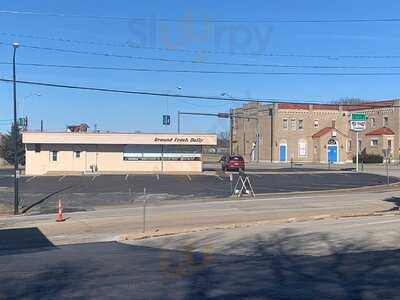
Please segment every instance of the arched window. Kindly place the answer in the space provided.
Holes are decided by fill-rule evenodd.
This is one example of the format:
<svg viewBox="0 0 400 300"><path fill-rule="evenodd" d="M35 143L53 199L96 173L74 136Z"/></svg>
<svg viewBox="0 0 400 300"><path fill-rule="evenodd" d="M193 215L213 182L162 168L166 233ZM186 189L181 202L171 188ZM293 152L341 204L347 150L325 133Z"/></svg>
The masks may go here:
<svg viewBox="0 0 400 300"><path fill-rule="evenodd" d="M302 139L298 141L298 156L301 157L306 157L307 155L307 141L303 139Z"/></svg>

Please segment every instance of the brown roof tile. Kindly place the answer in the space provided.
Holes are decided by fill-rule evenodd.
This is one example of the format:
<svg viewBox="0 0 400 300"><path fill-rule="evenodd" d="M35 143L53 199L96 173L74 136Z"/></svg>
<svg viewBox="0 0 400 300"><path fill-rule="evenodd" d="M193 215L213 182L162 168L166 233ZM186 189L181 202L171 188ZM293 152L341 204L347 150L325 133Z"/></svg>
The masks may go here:
<svg viewBox="0 0 400 300"><path fill-rule="evenodd" d="M324 128L312 135L312 138L319 138L330 132L333 129L330 127L326 127Z"/></svg>
<svg viewBox="0 0 400 300"><path fill-rule="evenodd" d="M368 136L369 136L376 135L374 136L383 135L394 135L395 133L391 129L386 127L382 127L374 130L368 133L365 134Z"/></svg>

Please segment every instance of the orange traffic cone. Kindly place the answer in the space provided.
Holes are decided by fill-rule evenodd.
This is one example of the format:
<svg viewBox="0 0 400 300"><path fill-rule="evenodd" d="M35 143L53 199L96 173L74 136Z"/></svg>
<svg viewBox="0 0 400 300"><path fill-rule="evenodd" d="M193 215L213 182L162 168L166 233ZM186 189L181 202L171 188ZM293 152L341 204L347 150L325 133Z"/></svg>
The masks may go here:
<svg viewBox="0 0 400 300"><path fill-rule="evenodd" d="M64 217L63 216L63 207L60 199L59 201L58 208L57 219L56 217L56 222L61 222L65 221Z"/></svg>

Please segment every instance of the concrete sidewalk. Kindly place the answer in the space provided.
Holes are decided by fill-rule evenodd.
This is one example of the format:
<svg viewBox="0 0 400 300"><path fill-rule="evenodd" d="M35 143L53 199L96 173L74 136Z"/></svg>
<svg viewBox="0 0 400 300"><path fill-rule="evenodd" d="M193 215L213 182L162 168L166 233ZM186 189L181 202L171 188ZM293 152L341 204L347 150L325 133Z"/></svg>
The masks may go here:
<svg viewBox="0 0 400 300"><path fill-rule="evenodd" d="M284 197L232 200L219 200L203 202L175 203L159 205L148 200L146 209L145 222L143 218L144 210L143 203L136 203L134 207L130 206L101 209L97 211L71 213L64 215L69 219L62 223L55 223L56 215L17 216L0 218L0 229L37 227L54 245L101 241L110 241L127 238L196 231L213 228L228 228L253 225L260 222L269 223L282 223L349 216L370 214L390 209L396 206L398 192L393 190L385 192L378 190L366 192L347 192L313 195L301 195Z"/></svg>

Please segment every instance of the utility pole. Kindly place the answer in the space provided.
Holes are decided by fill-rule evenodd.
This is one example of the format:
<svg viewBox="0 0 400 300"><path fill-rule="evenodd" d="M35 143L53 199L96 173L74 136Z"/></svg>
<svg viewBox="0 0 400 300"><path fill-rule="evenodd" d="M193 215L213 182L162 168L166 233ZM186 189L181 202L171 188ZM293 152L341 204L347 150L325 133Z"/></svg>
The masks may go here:
<svg viewBox="0 0 400 300"><path fill-rule="evenodd" d="M230 122L230 129L229 136L230 134L229 141L229 155L233 155L233 136L234 118L233 114L234 110L232 109L230 109L230 116L229 114Z"/></svg>
<svg viewBox="0 0 400 300"><path fill-rule="evenodd" d="M19 178L18 161L18 132L17 115L17 111L16 88L16 51L19 46L19 43L13 43L13 100L14 116L13 121L13 127L14 156L14 215L18 215L19 211L19 197L18 182Z"/></svg>
<svg viewBox="0 0 400 300"><path fill-rule="evenodd" d="M41 120L40 130L42 133L44 129L43 126L43 120Z"/></svg>

